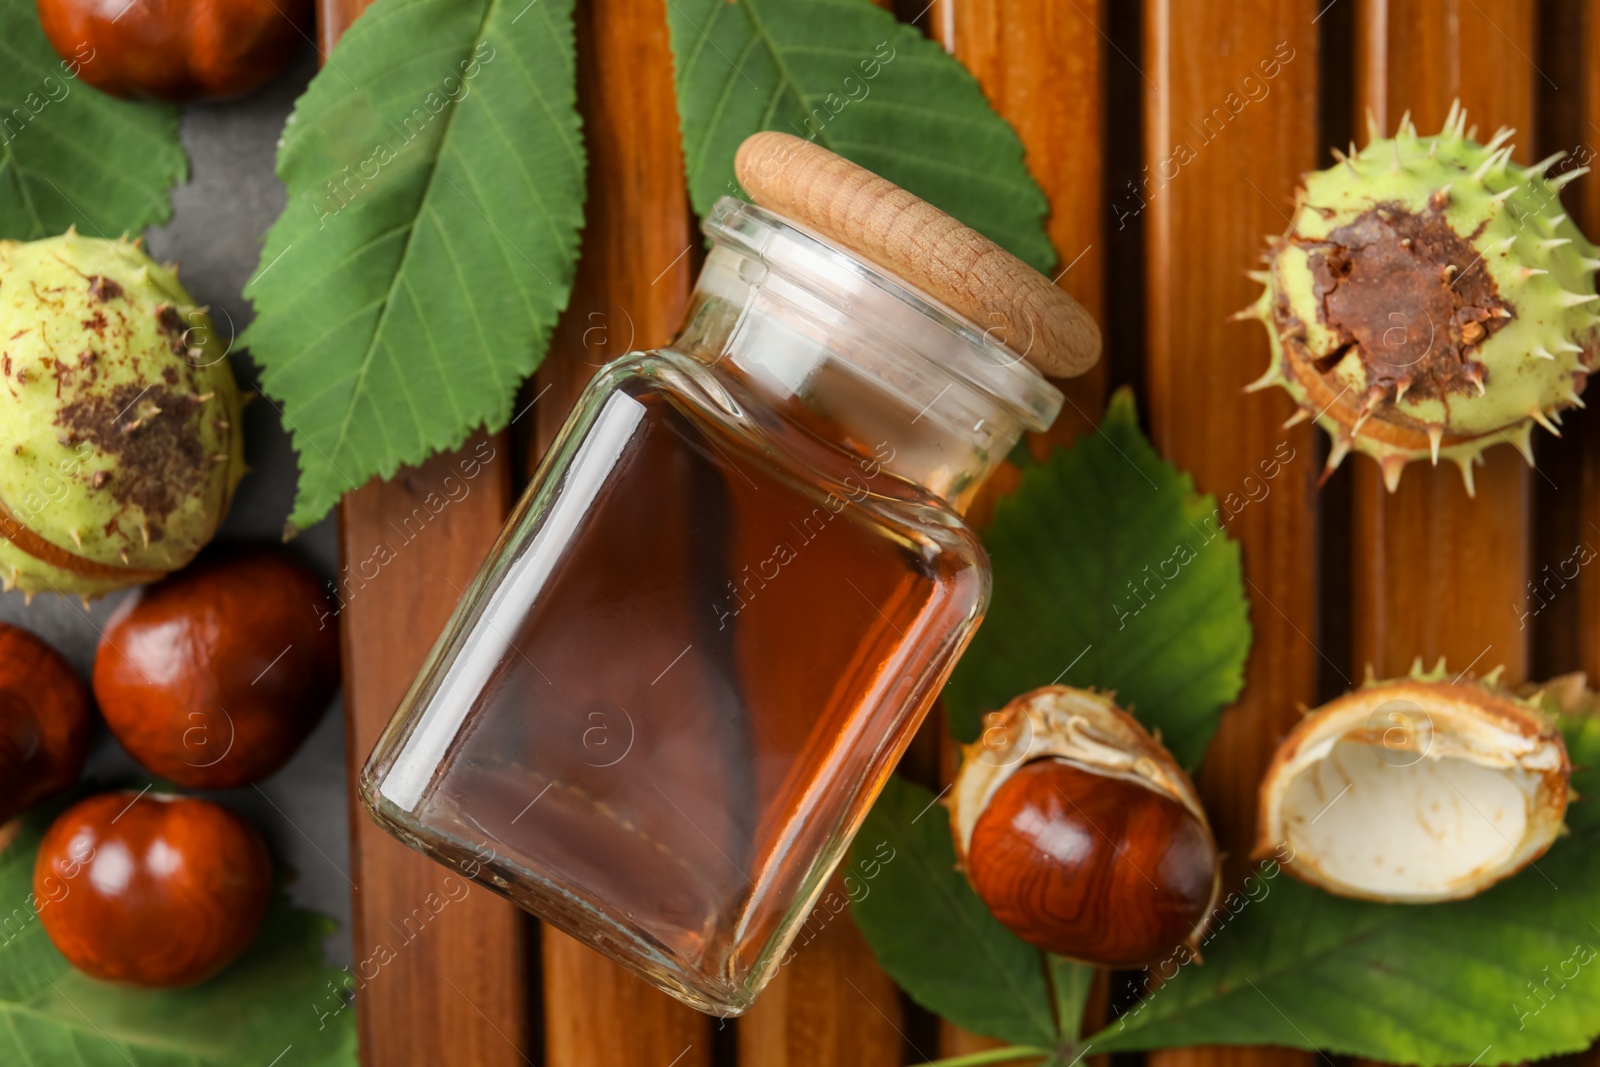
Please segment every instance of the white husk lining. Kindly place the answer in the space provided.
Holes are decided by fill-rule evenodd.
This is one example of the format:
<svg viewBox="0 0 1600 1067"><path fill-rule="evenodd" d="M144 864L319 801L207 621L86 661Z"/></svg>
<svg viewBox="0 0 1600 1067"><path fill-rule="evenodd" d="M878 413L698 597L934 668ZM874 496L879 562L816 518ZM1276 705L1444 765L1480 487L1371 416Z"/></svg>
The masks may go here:
<svg viewBox="0 0 1600 1067"><path fill-rule="evenodd" d="M1466 898L1520 869L1541 855L1559 832L1566 801L1567 760L1558 734L1525 705L1475 686L1407 681L1372 686L1335 701L1307 720L1286 743L1263 785L1261 849L1288 845L1290 873L1337 894L1397 902L1420 902ZM1384 710L1395 700L1426 714L1408 714L1405 727Z"/></svg>

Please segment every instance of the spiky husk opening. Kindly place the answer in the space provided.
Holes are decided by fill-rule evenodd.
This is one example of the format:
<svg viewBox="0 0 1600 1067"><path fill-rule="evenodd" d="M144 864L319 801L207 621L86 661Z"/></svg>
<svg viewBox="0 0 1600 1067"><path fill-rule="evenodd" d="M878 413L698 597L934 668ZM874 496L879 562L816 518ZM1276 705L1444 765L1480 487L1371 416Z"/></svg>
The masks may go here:
<svg viewBox="0 0 1600 1067"><path fill-rule="evenodd" d="M1486 145L1475 142L1460 106L1453 106L1440 134L1421 139L1407 116L1391 140L1369 123L1369 143L1326 170L1305 175L1288 232L1269 239L1265 270L1250 272L1265 287L1259 299L1235 317L1259 319L1268 329L1272 363L1249 390L1282 386L1299 407L1289 425L1313 418L1333 439L1324 478L1353 450L1379 462L1389 490L1397 488L1404 464L1419 459L1455 461L1470 492L1483 449L1505 441L1533 462L1530 435L1536 423L1557 434L1561 409L1582 405L1580 395L1600 350L1600 302L1592 276L1600 257L1559 206L1558 190L1587 169L1574 167L1549 180L1544 176L1564 152L1525 168L1511 162L1510 129L1501 129Z"/></svg>

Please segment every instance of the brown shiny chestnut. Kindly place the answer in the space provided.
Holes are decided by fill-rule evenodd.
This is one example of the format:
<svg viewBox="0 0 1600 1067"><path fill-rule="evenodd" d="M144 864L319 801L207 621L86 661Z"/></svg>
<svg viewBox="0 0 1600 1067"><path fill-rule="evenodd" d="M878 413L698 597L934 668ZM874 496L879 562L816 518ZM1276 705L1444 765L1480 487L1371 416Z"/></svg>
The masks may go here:
<svg viewBox="0 0 1600 1067"><path fill-rule="evenodd" d="M88 689L65 659L43 640L22 628L0 623L0 824L44 800L73 786L84 767L90 739L90 706Z"/></svg>
<svg viewBox="0 0 1600 1067"><path fill-rule="evenodd" d="M1217 847L1190 780L1163 747L1106 696L1054 685L1025 695L988 720L984 737L967 749L950 804L956 841L970 884L998 920L1022 940L1059 955L1105 967L1132 968L1157 962L1183 946L1196 950L1221 887Z"/></svg>
<svg viewBox="0 0 1600 1067"><path fill-rule="evenodd" d="M313 6L310 0L36 0L41 25L55 49L83 81L103 91L122 97L153 97L176 102L205 97L224 98L244 94L264 84L284 68L308 36Z"/></svg>
<svg viewBox="0 0 1600 1067"><path fill-rule="evenodd" d="M151 772L190 788L227 789L259 781L287 762L323 714L339 684L339 651L333 604L314 574L278 549L254 548L217 551L173 576L134 592L119 605L102 634L93 670L94 693L109 728L133 758Z"/></svg>
<svg viewBox="0 0 1600 1067"><path fill-rule="evenodd" d="M258 832L220 805L202 799L118 791L91 797L62 812L44 835L35 863L33 885L40 921L52 942L74 967L96 978L155 989L191 985L217 973L244 952L261 924L272 890L271 859Z"/></svg>

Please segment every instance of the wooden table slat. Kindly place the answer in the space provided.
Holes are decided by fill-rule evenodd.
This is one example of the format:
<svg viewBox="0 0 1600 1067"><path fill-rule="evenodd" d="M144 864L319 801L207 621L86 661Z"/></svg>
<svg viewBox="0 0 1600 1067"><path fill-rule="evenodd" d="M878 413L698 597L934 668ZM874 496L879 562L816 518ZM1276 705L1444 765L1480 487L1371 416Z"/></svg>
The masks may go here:
<svg viewBox="0 0 1600 1067"><path fill-rule="evenodd" d="M1476 499L1468 498L1454 464L1407 466L1397 493L1387 493L1375 464L1354 456L1352 567L1354 673L1370 664L1381 677L1405 672L1419 654L1430 667L1442 655L1455 672L1471 666L1476 674L1504 665L1507 681L1522 681L1527 668L1527 632L1520 621L1531 535L1529 508L1531 474L1521 456L1509 445L1498 445L1485 454L1486 465L1476 470ZM1453 100L1459 98L1484 140L1501 124L1518 128L1516 159L1526 163L1539 153L1533 152L1534 10L1532 0L1483 0L1463 7L1453 0L1359 0L1356 10L1357 115L1370 108L1382 130L1389 133L1407 108L1424 135L1438 130Z"/></svg>
<svg viewBox="0 0 1600 1067"><path fill-rule="evenodd" d="M1047 228L1058 255L1057 283L1071 294L1103 325L1105 308L1106 214L1103 196L1103 55L1106 0L1084 0L1071 4L1039 0L936 0L930 12L934 36L974 74L993 108L1014 126L1024 146L1026 165L1049 199L1051 212ZM1070 398L1058 420L1046 434L1036 435L1040 443L1067 443L1096 424L1104 403L1110 354L1084 375L1055 381Z"/></svg>
<svg viewBox="0 0 1600 1067"><path fill-rule="evenodd" d="M1388 493L1375 464L1358 461L1353 473L1352 564L1353 672L1372 667L1381 677L1401 674L1419 654L1429 667L1442 655L1453 671L1483 673L1503 664L1508 682L1521 682L1527 670L1527 632L1519 619L1531 541L1530 474L1523 458L1510 446L1496 446L1475 473L1476 497L1470 499L1454 466L1409 465L1395 494ZM1483 0L1463 8L1452 0L1361 0L1356 6L1356 105L1363 124L1369 108L1381 131L1392 133L1401 113L1409 109L1420 132L1430 134L1439 129L1453 101L1459 98L1483 140L1502 124L1518 128L1516 159L1525 163L1539 153L1533 152L1533 4L1528 0Z"/></svg>
<svg viewBox="0 0 1600 1067"><path fill-rule="evenodd" d="M869 948L846 912L835 916L821 903L809 921L818 934L798 947L747 1015L738 1021L738 1063L763 1067L892 1067L901 1063L904 1046L902 1014L897 985L879 968ZM822 901L838 900L848 896L837 874Z"/></svg>
<svg viewBox="0 0 1600 1067"><path fill-rule="evenodd" d="M1310 426L1281 429L1294 407L1284 393L1240 395L1269 363L1267 340L1256 323L1228 324L1223 319L1256 298L1260 289L1241 272L1256 265L1265 234L1284 232L1297 176L1317 162L1318 3L1220 0L1146 0L1141 72L1146 96L1145 155L1150 180L1142 200L1123 203L1121 209L1142 212L1146 229L1148 323L1147 398L1155 444L1209 493L1243 500L1246 480L1269 487L1225 525L1242 546L1254 634L1243 697L1227 711L1197 779L1234 880L1242 875L1254 833L1256 784L1281 735L1297 718L1297 704L1314 702L1317 668L1315 447ZM1211 1064L1308 1064L1310 1055L1285 1049L1208 1049L1162 1050L1147 1057L1152 1067L1198 1067Z"/></svg>
<svg viewBox="0 0 1600 1067"><path fill-rule="evenodd" d="M1057 282L1104 325L1105 295L1104 133L1103 53L1106 0L1087 0L1070 6L1051 0L936 0L929 14L932 33L976 78L993 108L1014 126L1024 146L1026 164L1050 201L1048 230L1059 259ZM1066 445L1095 426L1104 404L1116 338L1108 338L1107 352L1095 366L1079 378L1056 380L1069 400L1055 424L1045 433L1032 435L1033 451L1041 458L1058 445ZM940 1055L953 1056L997 1048L1005 1043L940 1022ZM995 501L1015 487L1021 471L1005 465L991 479L969 513L968 520L981 529ZM944 737L945 762L953 773L956 757Z"/></svg>
<svg viewBox="0 0 1600 1067"><path fill-rule="evenodd" d="M354 797L360 769L496 536L510 504L510 465L504 436L477 436L458 452L446 453L347 495L340 508L341 591L348 779L351 790L351 871L357 1014L362 1062L370 1067L463 1063L483 1067L515 1067L531 1052L525 960L527 926L524 915L508 902L406 846L371 822ZM440 500L452 501L434 516Z"/></svg>
<svg viewBox="0 0 1600 1067"><path fill-rule="evenodd" d="M584 242L573 294L533 386L535 435L530 471L560 428L582 388L601 365L630 351L662 345L676 333L686 303L694 237L687 207L664 0L590 0L576 9L579 92L589 169ZM613 1064L702 1067L710 1062L712 1020L672 999L572 938L545 926L541 943L547 1067L600 1067Z"/></svg>

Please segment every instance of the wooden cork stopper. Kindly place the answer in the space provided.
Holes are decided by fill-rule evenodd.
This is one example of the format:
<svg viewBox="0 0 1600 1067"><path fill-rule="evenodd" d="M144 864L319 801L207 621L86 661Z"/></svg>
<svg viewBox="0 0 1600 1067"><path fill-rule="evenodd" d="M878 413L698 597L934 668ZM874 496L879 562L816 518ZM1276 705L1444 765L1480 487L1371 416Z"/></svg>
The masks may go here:
<svg viewBox="0 0 1600 1067"><path fill-rule="evenodd" d="M742 143L735 160L737 179L757 204L817 233L952 308L1047 375L1067 378L1085 372L1100 357L1101 337L1095 321L1071 296L993 241L898 186L812 142L770 130L750 136Z"/></svg>

